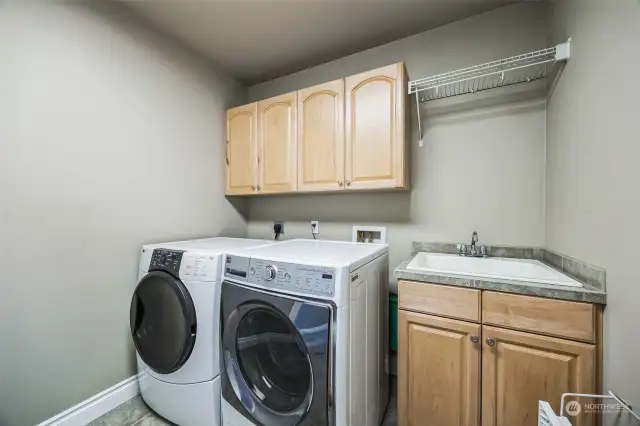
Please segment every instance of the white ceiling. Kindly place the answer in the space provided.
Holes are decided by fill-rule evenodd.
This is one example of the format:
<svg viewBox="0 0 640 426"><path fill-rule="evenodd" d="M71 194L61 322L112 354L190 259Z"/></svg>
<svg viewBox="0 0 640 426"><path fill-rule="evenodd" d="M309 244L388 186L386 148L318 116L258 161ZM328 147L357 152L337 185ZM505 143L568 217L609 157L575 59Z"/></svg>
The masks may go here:
<svg viewBox="0 0 640 426"><path fill-rule="evenodd" d="M171 1L149 0L145 1L123 0L130 8L162 30L171 34L217 63L245 84L250 85L310 67L480 13L519 0L205 0L195 1L175 0Z"/></svg>

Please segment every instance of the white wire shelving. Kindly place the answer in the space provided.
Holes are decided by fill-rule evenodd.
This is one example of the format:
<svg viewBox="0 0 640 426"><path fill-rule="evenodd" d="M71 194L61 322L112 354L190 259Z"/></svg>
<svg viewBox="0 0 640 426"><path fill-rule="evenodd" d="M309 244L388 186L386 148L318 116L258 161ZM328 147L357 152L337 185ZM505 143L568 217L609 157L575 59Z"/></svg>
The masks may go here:
<svg viewBox="0 0 640 426"><path fill-rule="evenodd" d="M420 118L420 103L467 94L472 94L495 88L530 82L546 78L550 64L565 61L570 57L570 38L568 41L549 48L539 50L465 68L411 81L408 84L408 94L416 94L416 105L420 134L420 141L422 141L422 132Z"/></svg>

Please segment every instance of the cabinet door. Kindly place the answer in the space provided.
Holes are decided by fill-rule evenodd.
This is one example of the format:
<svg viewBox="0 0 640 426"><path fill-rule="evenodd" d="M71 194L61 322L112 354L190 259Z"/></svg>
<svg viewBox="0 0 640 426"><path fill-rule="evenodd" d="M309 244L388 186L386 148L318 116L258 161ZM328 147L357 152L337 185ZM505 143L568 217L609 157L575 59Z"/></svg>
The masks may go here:
<svg viewBox="0 0 640 426"><path fill-rule="evenodd" d="M478 426L479 422L481 342L481 325L399 310L398 321L398 361L399 365L398 378L398 426Z"/></svg>
<svg viewBox="0 0 640 426"><path fill-rule="evenodd" d="M229 109L226 116L226 131L227 135L226 146L226 194L235 195L250 194L255 192L257 180L257 103L251 104Z"/></svg>
<svg viewBox="0 0 640 426"><path fill-rule="evenodd" d="M482 401L482 426L537 426L538 400L548 401L555 411L559 414L561 395L566 392L595 393L596 389L595 370L595 345L487 326L483 326L483 336ZM568 416L574 426L592 425L596 416L592 414L582 413L575 417ZM579 400L583 402L594 402L590 400Z"/></svg>
<svg viewBox="0 0 640 426"><path fill-rule="evenodd" d="M367 189L401 187L405 186L405 105L406 96L405 77L403 64L399 63L346 78L345 82L346 102L346 181L347 189Z"/></svg>
<svg viewBox="0 0 640 426"><path fill-rule="evenodd" d="M297 168L296 91L258 102L258 193L282 193L295 191L297 186Z"/></svg>
<svg viewBox="0 0 640 426"><path fill-rule="evenodd" d="M298 91L298 191L322 191L339 190L343 188L344 177L344 81L342 79Z"/></svg>

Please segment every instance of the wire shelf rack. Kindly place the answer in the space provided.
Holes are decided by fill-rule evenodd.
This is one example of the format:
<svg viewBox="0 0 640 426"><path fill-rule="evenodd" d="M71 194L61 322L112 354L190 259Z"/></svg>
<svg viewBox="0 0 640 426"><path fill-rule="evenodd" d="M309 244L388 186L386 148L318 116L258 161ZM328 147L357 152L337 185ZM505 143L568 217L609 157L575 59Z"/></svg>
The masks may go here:
<svg viewBox="0 0 640 426"><path fill-rule="evenodd" d="M545 65L536 64L536 66L530 66L526 73L516 73L511 70L494 73L490 75L483 75L479 77L470 77L463 80L458 80L454 82L434 85L435 86L413 92L418 94L420 103L465 94L471 94L494 88L529 82L546 78L547 71Z"/></svg>
<svg viewBox="0 0 640 426"><path fill-rule="evenodd" d="M420 134L420 141L422 141L422 132L420 120L420 103L467 94L472 94L496 88L531 82L546 78L549 64L565 61L570 57L570 39L568 41L549 48L539 50L469 67L411 81L408 84L408 94L416 94L416 106L419 118Z"/></svg>

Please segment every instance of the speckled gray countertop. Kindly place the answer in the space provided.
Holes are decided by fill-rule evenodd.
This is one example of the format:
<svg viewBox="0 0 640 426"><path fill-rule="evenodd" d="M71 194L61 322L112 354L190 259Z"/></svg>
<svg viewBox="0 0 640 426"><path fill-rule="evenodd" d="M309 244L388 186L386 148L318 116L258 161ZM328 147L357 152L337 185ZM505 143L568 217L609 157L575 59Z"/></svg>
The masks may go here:
<svg viewBox="0 0 640 426"><path fill-rule="evenodd" d="M491 279L449 274L433 273L407 269L407 266L414 257L413 255L404 261L394 270L394 277L400 280L407 280L485 290L543 297L557 299L592 303L597 304L606 304L606 292L601 289L582 280L583 288L538 283L499 279Z"/></svg>

